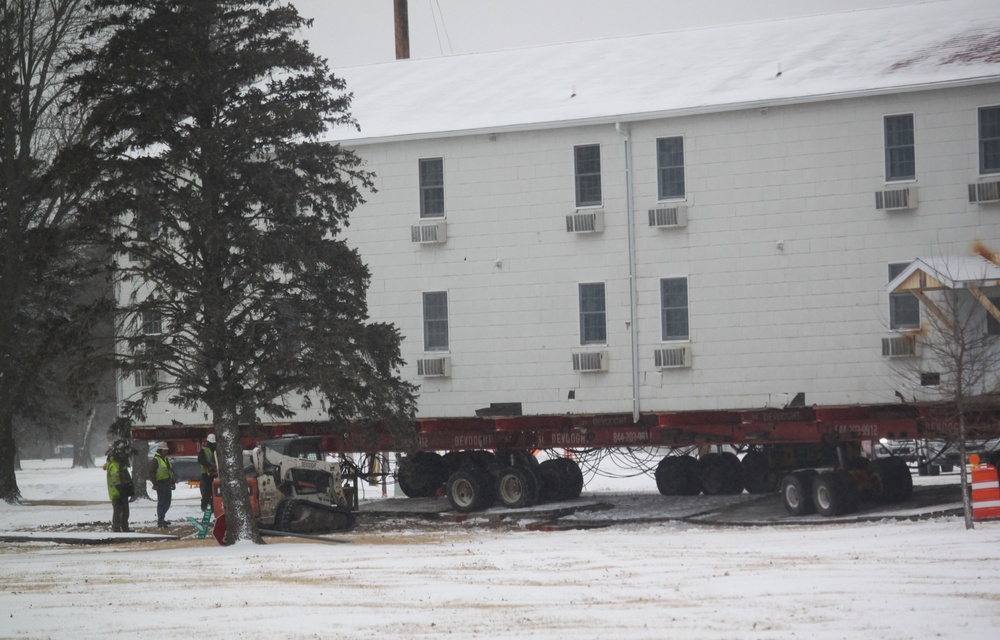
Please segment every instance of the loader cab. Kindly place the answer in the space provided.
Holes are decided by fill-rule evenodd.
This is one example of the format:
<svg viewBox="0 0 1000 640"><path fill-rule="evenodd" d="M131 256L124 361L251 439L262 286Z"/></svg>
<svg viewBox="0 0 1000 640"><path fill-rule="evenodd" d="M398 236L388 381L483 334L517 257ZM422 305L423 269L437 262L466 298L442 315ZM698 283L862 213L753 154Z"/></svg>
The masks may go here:
<svg viewBox="0 0 1000 640"><path fill-rule="evenodd" d="M324 460L324 455L321 449L322 437L285 436L285 437L260 442L259 446L269 449L285 456L302 459L320 461Z"/></svg>

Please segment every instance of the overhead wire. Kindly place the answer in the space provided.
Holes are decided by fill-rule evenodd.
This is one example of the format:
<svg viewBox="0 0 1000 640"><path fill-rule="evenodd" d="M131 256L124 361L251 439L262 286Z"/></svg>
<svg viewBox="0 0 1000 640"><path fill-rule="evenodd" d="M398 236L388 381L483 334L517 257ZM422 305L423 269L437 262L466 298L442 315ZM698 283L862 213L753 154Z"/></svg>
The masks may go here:
<svg viewBox="0 0 1000 640"><path fill-rule="evenodd" d="M429 0L432 19L434 23L435 31L441 55L453 55L453 51L443 14L440 7L439 0ZM448 48L448 53L445 54L443 45L442 47L441 33L438 28L438 18L440 18L441 25ZM435 6L437 10L437 17L435 17Z"/></svg>

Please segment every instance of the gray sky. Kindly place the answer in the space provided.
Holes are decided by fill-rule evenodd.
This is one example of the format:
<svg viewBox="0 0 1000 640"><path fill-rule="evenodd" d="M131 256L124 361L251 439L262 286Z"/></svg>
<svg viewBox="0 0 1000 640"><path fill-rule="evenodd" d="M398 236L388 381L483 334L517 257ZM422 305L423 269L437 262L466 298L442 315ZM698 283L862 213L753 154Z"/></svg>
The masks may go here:
<svg viewBox="0 0 1000 640"><path fill-rule="evenodd" d="M409 0L411 57L417 58L514 48L543 44L693 28L710 25L765 20L783 16L811 15L890 5L911 4L918 0ZM327 58L333 68L384 62L394 59L392 0L291 0L303 16L316 19L314 27L305 34L315 52Z"/></svg>

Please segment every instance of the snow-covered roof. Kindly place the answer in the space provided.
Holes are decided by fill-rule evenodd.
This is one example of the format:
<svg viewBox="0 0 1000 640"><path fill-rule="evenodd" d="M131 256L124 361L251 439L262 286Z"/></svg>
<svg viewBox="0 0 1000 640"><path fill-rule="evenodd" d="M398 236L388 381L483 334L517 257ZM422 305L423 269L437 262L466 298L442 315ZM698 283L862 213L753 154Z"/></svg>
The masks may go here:
<svg viewBox="0 0 1000 640"><path fill-rule="evenodd" d="M351 109L362 131L342 127L330 132L330 140L347 141L432 137L469 133L631 120L915 90L958 84L971 84L1000 81L1000 0L944 0L822 15L438 58L414 59L336 70L354 96Z"/></svg>
<svg viewBox="0 0 1000 640"><path fill-rule="evenodd" d="M1000 266L978 255L968 256L917 258L887 285L888 292L909 291L920 291L963 288L1000 286Z"/></svg>

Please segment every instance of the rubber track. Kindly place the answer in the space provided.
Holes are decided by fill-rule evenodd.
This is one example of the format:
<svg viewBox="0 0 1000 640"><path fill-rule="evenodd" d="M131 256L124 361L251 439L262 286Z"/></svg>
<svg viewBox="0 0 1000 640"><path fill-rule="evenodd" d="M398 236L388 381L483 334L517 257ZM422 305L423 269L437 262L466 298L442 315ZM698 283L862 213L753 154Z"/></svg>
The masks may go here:
<svg viewBox="0 0 1000 640"><path fill-rule="evenodd" d="M357 523L356 515L348 509L320 504L303 500L285 500L279 506L276 514L274 526L276 530L285 532L303 534L316 534L349 531L353 529ZM296 519L296 511L300 517Z"/></svg>

